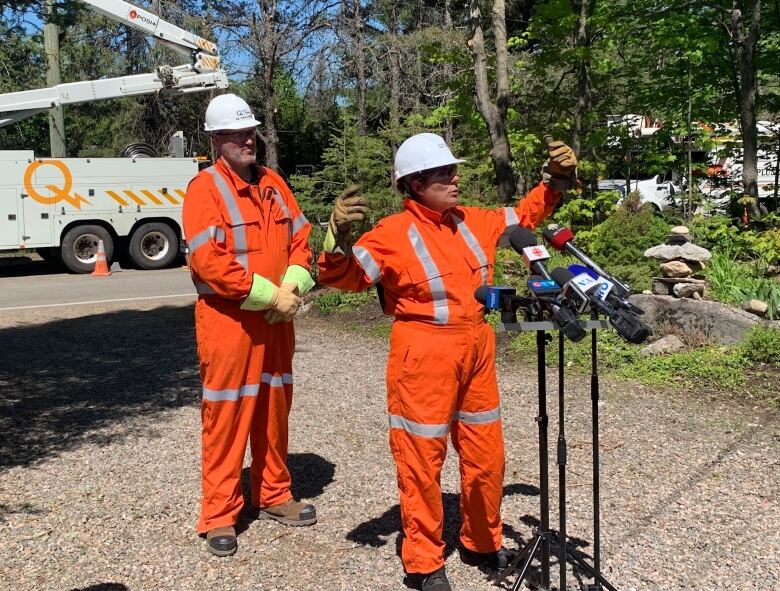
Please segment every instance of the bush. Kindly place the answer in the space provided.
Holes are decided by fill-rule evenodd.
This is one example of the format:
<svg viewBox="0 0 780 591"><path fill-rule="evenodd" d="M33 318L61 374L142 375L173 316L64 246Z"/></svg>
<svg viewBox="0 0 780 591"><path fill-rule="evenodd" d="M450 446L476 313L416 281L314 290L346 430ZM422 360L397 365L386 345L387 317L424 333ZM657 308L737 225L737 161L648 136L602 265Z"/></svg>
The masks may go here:
<svg viewBox="0 0 780 591"><path fill-rule="evenodd" d="M780 318L780 285L771 279L764 277L761 268L754 264L741 263L736 261L730 251L715 252L712 257L706 270L706 274L710 289L708 296L714 299L728 304L739 305L752 299L758 299L768 304L768 317L774 319Z"/></svg>
<svg viewBox="0 0 780 591"><path fill-rule="evenodd" d="M709 217L695 216L689 225L695 243L714 252L728 252L732 258L744 261L759 258L765 264L773 264L780 261L780 227L775 226L777 216L770 215L761 220L762 230L748 230L740 228L729 218L722 216L713 216Z"/></svg>
<svg viewBox="0 0 780 591"><path fill-rule="evenodd" d="M590 241L591 256L608 266L644 264L647 260L644 256L644 251L663 242L670 228L667 223L655 215L650 207L637 207L638 193L632 193L610 217L595 229Z"/></svg>
<svg viewBox="0 0 780 591"><path fill-rule="evenodd" d="M768 363L780 367L780 330L763 328L764 327L754 327L743 342L741 346L744 356L751 361L763 363Z"/></svg>

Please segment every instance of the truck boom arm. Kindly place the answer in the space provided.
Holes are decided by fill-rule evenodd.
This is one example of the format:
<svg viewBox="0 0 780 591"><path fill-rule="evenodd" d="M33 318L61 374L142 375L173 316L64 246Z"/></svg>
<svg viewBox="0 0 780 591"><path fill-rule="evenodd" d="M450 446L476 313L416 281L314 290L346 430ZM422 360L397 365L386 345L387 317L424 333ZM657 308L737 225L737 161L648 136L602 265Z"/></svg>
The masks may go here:
<svg viewBox="0 0 780 591"><path fill-rule="evenodd" d="M97 12L147 33L191 59L191 63L173 67L165 65L159 67L152 73L105 79L60 84L52 87L4 94L0 95L0 128L60 105L72 105L98 100L157 93L166 94L178 94L228 88L227 75L221 67L217 47L214 43L186 31L144 10L121 0L81 0Z"/></svg>

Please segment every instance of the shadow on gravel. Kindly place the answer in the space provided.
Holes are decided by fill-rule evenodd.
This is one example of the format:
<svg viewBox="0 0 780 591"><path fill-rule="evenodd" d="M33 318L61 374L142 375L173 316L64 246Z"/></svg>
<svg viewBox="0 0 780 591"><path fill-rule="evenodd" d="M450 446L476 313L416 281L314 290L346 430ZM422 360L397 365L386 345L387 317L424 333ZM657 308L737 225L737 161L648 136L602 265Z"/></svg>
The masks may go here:
<svg viewBox="0 0 780 591"><path fill-rule="evenodd" d="M396 504L379 516L360 524L345 536L348 540L364 546L380 547L386 545L388 541L386 538L401 531L400 507ZM445 559L457 549L460 524L460 514L459 509L460 495L453 493L442 493L444 518L443 540L445 544ZM529 496L538 496L540 492L538 488L532 485L516 483L504 486L504 497L519 494ZM504 534L522 544L522 537L512 526L504 523ZM396 536L396 553L400 558L401 552L401 545L403 534ZM414 585L413 581L408 581L407 585Z"/></svg>
<svg viewBox="0 0 780 591"><path fill-rule="evenodd" d="M119 583L99 583L101 584L90 585L92 586L81 588L75 588L70 591L128 591L128 587L123 584Z"/></svg>
<svg viewBox="0 0 780 591"><path fill-rule="evenodd" d="M0 471L14 466L27 465L85 443L105 444L130 433L124 424L129 418L200 403L200 386L195 345L192 307L163 307L147 311L123 311L0 330Z"/></svg>

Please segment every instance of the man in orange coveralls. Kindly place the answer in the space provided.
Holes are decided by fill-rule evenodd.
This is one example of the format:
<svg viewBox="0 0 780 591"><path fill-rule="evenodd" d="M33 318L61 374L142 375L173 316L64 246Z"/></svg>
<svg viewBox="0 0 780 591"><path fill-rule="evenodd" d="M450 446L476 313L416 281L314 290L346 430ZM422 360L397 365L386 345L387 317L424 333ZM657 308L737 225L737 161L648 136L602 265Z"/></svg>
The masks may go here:
<svg viewBox="0 0 780 591"><path fill-rule="evenodd" d="M208 551L217 556L233 555L238 548L234 526L243 504L240 476L248 437L251 445L251 501L263 518L271 518L288 525L309 525L316 522L315 506L295 501L290 492L291 478L286 465L288 442L288 417L292 402L294 335L292 320L304 294L314 285L310 273L311 252L308 243L310 226L283 179L272 170L256 164L256 121L247 103L235 94L216 96L206 109L205 124L218 158L214 165L200 172L189 184L183 208L184 230L189 249L192 278L199 296L194 310L202 386L202 499L197 531L206 535Z"/></svg>
<svg viewBox="0 0 780 591"><path fill-rule="evenodd" d="M570 147L558 141L548 145L549 159L543 171L543 181L515 206L491 210L459 206L457 164L464 161L455 158L441 137L427 132L409 138L399 147L395 160L395 185L405 195L404 212L386 217L351 246L349 234L352 222L362 219L368 208L356 188L337 199L320 259L320 283L357 292L379 282L384 289L384 313L394 316L387 369L387 384L391 447L396 465L403 529L402 562L407 573L416 574L424 591L450 591L444 565L443 516L440 477L449 432L459 457L461 480L461 509L460 554L465 563L503 568L513 555L502 547L501 506L504 470L504 451L495 365L494 333L483 317L483 307L474 297L475 288L491 282L496 249L518 225L534 228L554 210L563 190L573 187L577 159Z"/></svg>

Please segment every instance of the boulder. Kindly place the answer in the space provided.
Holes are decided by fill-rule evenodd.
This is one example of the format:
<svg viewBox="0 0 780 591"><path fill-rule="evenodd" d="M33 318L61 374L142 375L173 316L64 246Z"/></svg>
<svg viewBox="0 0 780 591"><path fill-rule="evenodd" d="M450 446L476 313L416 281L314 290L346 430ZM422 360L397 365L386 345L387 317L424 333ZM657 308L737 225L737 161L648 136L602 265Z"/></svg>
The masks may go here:
<svg viewBox="0 0 780 591"><path fill-rule="evenodd" d="M677 283L672 288L673 292L677 297L682 298L692 297L694 293L699 293L700 295L704 293L705 284L693 283Z"/></svg>
<svg viewBox="0 0 780 591"><path fill-rule="evenodd" d="M671 228L670 232L673 234L683 234L681 235L689 234L689 228L685 226L676 226Z"/></svg>
<svg viewBox="0 0 780 591"><path fill-rule="evenodd" d="M644 256L650 258L654 258L665 262L680 258L679 252L682 247L678 245L660 245L649 248L644 252Z"/></svg>
<svg viewBox="0 0 780 591"><path fill-rule="evenodd" d="M640 356L646 357L649 356L677 352L684 349L685 345L680 338L674 335L667 335L657 340L651 344L645 347L639 352Z"/></svg>
<svg viewBox="0 0 780 591"><path fill-rule="evenodd" d="M636 294L629 297L630 302L644 310L645 314L640 318L656 332L668 331L668 327L675 327L684 334L701 332L714 342L729 345L739 343L750 330L757 325L780 329L780 321L767 321L745 311L722 303L708 300L697 301L689 298L676 298L671 296Z"/></svg>
<svg viewBox="0 0 780 591"><path fill-rule="evenodd" d="M711 254L709 250L693 244L691 243L687 243L679 247L679 257L688 261L706 262L711 259Z"/></svg>
<svg viewBox="0 0 780 591"><path fill-rule="evenodd" d="M692 269L684 262L674 260L676 261L671 261L661 264L661 271L665 277L673 278L686 277L692 274Z"/></svg>
<svg viewBox="0 0 780 591"><path fill-rule="evenodd" d="M767 313L768 309L768 305L764 302L760 300L756 299L752 299L744 304L743 303L742 309L750 313L760 317L764 317Z"/></svg>

